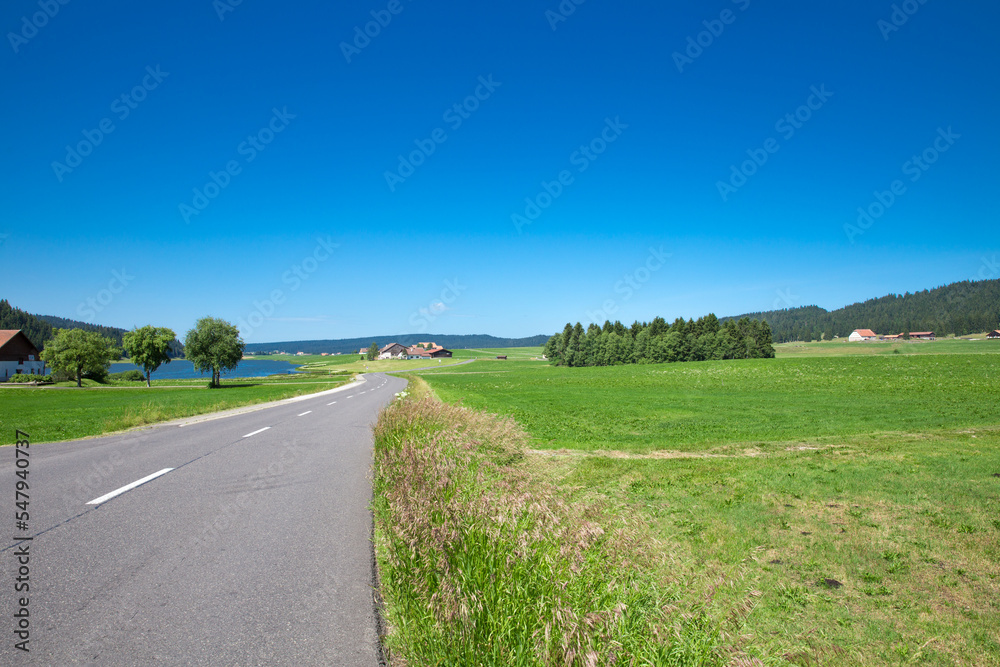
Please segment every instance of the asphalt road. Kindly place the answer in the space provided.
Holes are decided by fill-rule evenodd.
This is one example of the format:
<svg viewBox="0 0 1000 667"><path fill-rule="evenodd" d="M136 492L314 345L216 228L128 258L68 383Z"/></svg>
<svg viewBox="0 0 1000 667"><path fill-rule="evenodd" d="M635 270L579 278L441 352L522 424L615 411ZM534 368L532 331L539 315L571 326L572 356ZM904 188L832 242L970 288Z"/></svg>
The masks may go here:
<svg viewBox="0 0 1000 667"><path fill-rule="evenodd" d="M372 426L379 410L406 384L403 379L371 373L363 384L252 412L178 426L174 423L114 436L64 443L36 444L29 447L29 530L19 530L15 522L16 448L0 447L0 665L378 665L377 634L372 592L371 495ZM15 648L22 597L28 597L28 654ZM165 474L99 504L87 503L167 468ZM28 592L14 590L27 582ZM16 543L12 537L34 537Z"/></svg>

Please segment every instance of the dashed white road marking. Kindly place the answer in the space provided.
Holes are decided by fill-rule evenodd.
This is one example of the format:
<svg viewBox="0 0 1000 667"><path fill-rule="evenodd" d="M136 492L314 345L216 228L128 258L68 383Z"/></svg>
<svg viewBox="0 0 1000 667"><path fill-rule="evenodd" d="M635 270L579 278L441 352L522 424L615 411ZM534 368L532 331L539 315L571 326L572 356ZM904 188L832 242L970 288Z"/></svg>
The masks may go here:
<svg viewBox="0 0 1000 667"><path fill-rule="evenodd" d="M167 473L175 469L173 468L166 468L122 487L88 502L87 505L98 505L135 488Z"/></svg>
<svg viewBox="0 0 1000 667"><path fill-rule="evenodd" d="M245 438L253 436L263 432L271 428L271 427L267 426L269 427L264 427L253 432L247 434L241 437Z"/></svg>
<svg viewBox="0 0 1000 667"><path fill-rule="evenodd" d="M334 401L332 402L327 404L328 406L333 405L337 403L338 402Z"/></svg>
<svg viewBox="0 0 1000 667"><path fill-rule="evenodd" d="M312 412L311 410L302 413L296 416L301 417L311 413Z"/></svg>

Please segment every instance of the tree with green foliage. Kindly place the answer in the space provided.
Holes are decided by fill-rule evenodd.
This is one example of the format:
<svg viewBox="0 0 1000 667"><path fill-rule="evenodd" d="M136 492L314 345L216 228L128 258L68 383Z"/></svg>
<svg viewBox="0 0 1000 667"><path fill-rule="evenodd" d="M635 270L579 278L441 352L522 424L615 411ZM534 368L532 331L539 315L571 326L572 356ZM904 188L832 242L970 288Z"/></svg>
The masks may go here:
<svg viewBox="0 0 1000 667"><path fill-rule="evenodd" d="M592 323L585 331L579 322L575 326L568 323L562 333L553 335L545 345L545 354L555 365L574 366L607 366L624 364L681 362L732 359L773 358L775 354L769 322L742 318L738 321L727 320L723 326L714 314L697 319L677 318L671 326L660 316L649 323L633 323L631 330L618 322L606 322L603 327Z"/></svg>
<svg viewBox="0 0 1000 667"><path fill-rule="evenodd" d="M105 377L111 363L120 358L120 352L113 341L97 333L80 329L69 329L67 330L57 330L54 338L49 341L41 354L42 358L56 371L60 371L75 377L78 387L82 387L83 375Z"/></svg>
<svg viewBox="0 0 1000 667"><path fill-rule="evenodd" d="M207 317L198 320L194 328L188 331L184 342L185 356L199 372L210 371L212 375L210 387L219 387L221 371L235 369L244 354L245 345L236 326L222 319Z"/></svg>
<svg viewBox="0 0 1000 667"><path fill-rule="evenodd" d="M133 364L142 368L144 372L147 387L151 387L151 372L155 371L161 364L170 362L170 351L171 343L176 336L175 332L167 328L148 325L125 333L123 337L123 347Z"/></svg>
<svg viewBox="0 0 1000 667"><path fill-rule="evenodd" d="M373 341L367 351L366 358L368 361L372 361L376 360L379 354L379 349L375 341Z"/></svg>

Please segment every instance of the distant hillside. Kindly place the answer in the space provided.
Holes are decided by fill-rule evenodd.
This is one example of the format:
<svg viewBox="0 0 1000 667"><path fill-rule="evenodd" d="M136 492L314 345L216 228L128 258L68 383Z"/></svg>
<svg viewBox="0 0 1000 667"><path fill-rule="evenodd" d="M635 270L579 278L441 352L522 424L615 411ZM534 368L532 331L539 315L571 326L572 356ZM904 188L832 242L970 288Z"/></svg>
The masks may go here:
<svg viewBox="0 0 1000 667"><path fill-rule="evenodd" d="M120 328L92 324L55 316L31 314L18 308L12 307L7 300L3 298L0 302L0 329L21 329L38 349L43 349L46 342L54 337L54 329L81 329L89 331L94 331L114 341L118 347L122 348L122 338L127 330ZM180 342L175 339L171 347L171 356L178 356L182 353L183 347Z"/></svg>
<svg viewBox="0 0 1000 667"><path fill-rule="evenodd" d="M488 335L405 334L345 339L277 342L271 343L251 343L246 345L247 354L269 353L277 351L287 352L293 354L300 351L308 354L333 353L357 353L362 348L367 349L374 340L380 347L395 342L408 346L421 342L434 342L448 349L528 347L544 345L549 336L541 335L524 338L500 338Z"/></svg>
<svg viewBox="0 0 1000 667"><path fill-rule="evenodd" d="M785 342L799 340L818 340L822 337L845 337L858 328L872 329L879 334L894 334L916 331L933 331L939 335L953 334L964 335L992 330L1000 326L1000 280L964 281L914 293L893 294L857 303L832 311L815 306L751 313L734 317L721 318L721 322L742 317L767 321L771 326L774 342Z"/></svg>
<svg viewBox="0 0 1000 667"><path fill-rule="evenodd" d="M18 308L12 307L6 299L1 299L0 304L0 329L11 330L20 329L38 349L42 349L43 343L52 337L52 325L29 313Z"/></svg>

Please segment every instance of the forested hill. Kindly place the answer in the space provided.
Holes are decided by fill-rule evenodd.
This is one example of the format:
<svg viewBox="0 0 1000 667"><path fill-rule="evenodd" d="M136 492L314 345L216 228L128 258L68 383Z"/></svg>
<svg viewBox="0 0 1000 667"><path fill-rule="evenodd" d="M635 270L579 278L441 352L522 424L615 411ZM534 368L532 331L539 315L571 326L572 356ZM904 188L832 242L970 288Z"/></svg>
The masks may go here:
<svg viewBox="0 0 1000 667"><path fill-rule="evenodd" d="M21 329L39 350L43 349L46 342L54 337L54 329L80 329L97 332L101 335L114 341L117 346L121 348L126 329L92 324L55 316L41 315L32 314L10 305L6 299L1 299L0 304L0 329ZM180 342L175 339L171 346L171 356L178 356L182 353L183 347Z"/></svg>
<svg viewBox="0 0 1000 667"><path fill-rule="evenodd" d="M914 293L894 294L868 300L831 311L815 306L752 313L720 319L724 322L745 317L769 322L775 343L797 340L818 340L822 337L847 336L853 331L860 328L871 329L879 334L894 334L916 331L932 331L939 335L953 334L964 335L992 330L1000 327L1000 280L964 281Z"/></svg>
<svg viewBox="0 0 1000 667"><path fill-rule="evenodd" d="M0 329L21 329L37 348L43 349L45 342L54 337L54 328L80 329L95 331L112 340L120 347L125 330L118 328L91 324L57 317L36 315L11 306L7 300L3 298L0 302Z"/></svg>
<svg viewBox="0 0 1000 667"><path fill-rule="evenodd" d="M422 342L434 342L448 349L531 347L544 345L549 337L541 335L524 338L501 338L485 335L405 334L345 339L276 342L272 343L251 343L246 345L246 353L258 354L279 351L291 353L304 352L308 354L331 353L357 353L362 348L367 349L373 341L380 347L395 342L407 346Z"/></svg>

